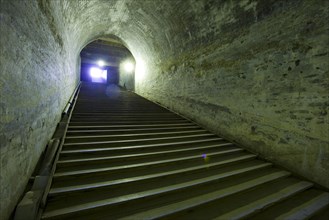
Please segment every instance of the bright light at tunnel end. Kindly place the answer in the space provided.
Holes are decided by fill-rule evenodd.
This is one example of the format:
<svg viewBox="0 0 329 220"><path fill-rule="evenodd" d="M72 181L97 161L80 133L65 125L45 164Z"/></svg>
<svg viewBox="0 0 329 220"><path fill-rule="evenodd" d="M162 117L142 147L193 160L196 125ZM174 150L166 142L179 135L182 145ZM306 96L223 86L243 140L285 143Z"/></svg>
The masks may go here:
<svg viewBox="0 0 329 220"><path fill-rule="evenodd" d="M96 67L92 67L91 69L90 67L90 76L93 78L101 78L106 79L107 77L107 72L101 69Z"/></svg>
<svg viewBox="0 0 329 220"><path fill-rule="evenodd" d="M126 61L123 63L123 67L126 72L131 73L134 71L135 67L134 63L130 61Z"/></svg>

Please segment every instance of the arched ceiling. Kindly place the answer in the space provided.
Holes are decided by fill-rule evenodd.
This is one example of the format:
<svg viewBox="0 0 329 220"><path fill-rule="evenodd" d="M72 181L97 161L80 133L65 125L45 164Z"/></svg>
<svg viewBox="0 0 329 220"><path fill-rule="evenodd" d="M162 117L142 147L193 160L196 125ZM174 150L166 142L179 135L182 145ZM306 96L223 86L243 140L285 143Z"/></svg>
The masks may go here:
<svg viewBox="0 0 329 220"><path fill-rule="evenodd" d="M98 65L97 64L98 61L101 60L103 61L105 66L107 66L118 67L120 63L121 62L126 59L131 59L131 54L129 50L119 41L112 38L100 38L90 43L80 52L81 62L82 63L86 63Z"/></svg>
<svg viewBox="0 0 329 220"><path fill-rule="evenodd" d="M64 47L74 53L78 54L86 45L94 40L99 38L106 39L115 37L118 42L122 42L131 52L136 60L137 69L142 68L144 73L142 73L148 75L147 79L152 81L152 76L148 73L152 70L167 58L184 50L184 46L192 42L193 35L202 25L195 22L194 19L198 19L198 14L210 3L213 5L221 5L221 1L198 1L190 0L178 1L170 0L166 1L162 0L99 0L77 1L45 1L39 0L44 4L48 4L52 11L53 20L61 36L63 37ZM195 46L197 42L201 43L202 39L196 41L194 40L192 46ZM140 83L138 73L136 76L136 84ZM191 15L191 11L197 12ZM215 22L210 20L211 23Z"/></svg>

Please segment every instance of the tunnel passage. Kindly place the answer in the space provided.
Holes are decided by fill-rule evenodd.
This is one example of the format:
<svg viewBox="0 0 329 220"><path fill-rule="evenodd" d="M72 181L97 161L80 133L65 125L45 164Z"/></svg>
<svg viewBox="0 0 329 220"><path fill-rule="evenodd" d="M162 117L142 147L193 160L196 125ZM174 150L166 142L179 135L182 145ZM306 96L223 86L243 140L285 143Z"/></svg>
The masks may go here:
<svg viewBox="0 0 329 220"><path fill-rule="evenodd" d="M0 7L1 27L0 103L1 121L1 184L1 218L6 219L12 212L28 181L38 160L54 131L64 108L79 81L80 71L80 52L89 43L103 36L112 35L119 37L136 59L135 82L135 92L172 109L192 119L212 131L240 144L263 157L323 186L329 187L328 88L328 0L279 1L275 0L239 0L235 1L193 0L166 1L162 0L99 0L87 1L45 0L7 1L3 0Z"/></svg>
<svg viewBox="0 0 329 220"><path fill-rule="evenodd" d="M108 37L99 38L85 46L80 53L81 61L80 80L87 82L97 82L102 83L119 85L126 89L134 91L135 80L135 76L134 72L135 68L135 60L131 53L124 45L122 41L118 38L114 36Z"/></svg>

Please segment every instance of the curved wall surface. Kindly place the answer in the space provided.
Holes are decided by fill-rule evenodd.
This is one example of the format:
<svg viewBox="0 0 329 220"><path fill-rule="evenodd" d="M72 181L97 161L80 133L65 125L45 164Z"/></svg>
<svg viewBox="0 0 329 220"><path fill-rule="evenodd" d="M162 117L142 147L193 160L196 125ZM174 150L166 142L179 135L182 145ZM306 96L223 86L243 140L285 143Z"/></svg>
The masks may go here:
<svg viewBox="0 0 329 220"><path fill-rule="evenodd" d="M76 0L68 1L60 0L52 1L38 0L16 1L1 1L1 41L1 76L0 80L1 102L1 195L1 219L9 216L23 191L40 154L51 136L59 119L61 112L79 79L78 55L85 45L100 36L116 36L123 41L136 60L135 91L139 94L162 104L192 119L205 127L298 174L327 187L329 186L328 177L329 144L328 131L328 24L328 2L311 0L296 1L252 0L231 1L209 0Z"/></svg>

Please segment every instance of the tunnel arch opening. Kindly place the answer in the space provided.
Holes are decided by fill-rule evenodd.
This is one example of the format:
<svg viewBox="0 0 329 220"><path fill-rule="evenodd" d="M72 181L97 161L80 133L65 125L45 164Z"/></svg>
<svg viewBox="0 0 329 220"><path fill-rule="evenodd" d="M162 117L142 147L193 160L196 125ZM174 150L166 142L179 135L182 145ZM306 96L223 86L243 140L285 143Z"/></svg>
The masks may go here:
<svg viewBox="0 0 329 220"><path fill-rule="evenodd" d="M134 57L130 50L125 42L118 37L114 35L104 35L93 38L95 39L88 41L88 43L84 44L84 47L80 49L80 81L111 84L115 84L124 88L128 90L134 91L135 87L135 66L136 62Z"/></svg>

